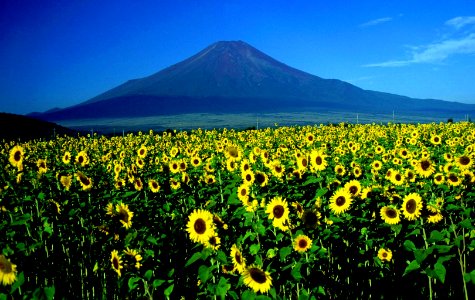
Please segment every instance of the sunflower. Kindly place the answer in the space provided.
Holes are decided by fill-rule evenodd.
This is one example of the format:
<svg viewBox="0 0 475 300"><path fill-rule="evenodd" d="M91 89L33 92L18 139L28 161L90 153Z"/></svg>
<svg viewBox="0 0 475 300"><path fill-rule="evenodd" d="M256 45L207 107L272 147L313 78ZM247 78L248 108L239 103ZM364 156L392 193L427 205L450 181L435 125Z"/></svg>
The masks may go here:
<svg viewBox="0 0 475 300"><path fill-rule="evenodd" d="M0 254L0 281L4 286L9 285L11 285L16 281L17 277L16 278L17 272L17 266L14 264L2 254Z"/></svg>
<svg viewBox="0 0 475 300"><path fill-rule="evenodd" d="M268 213L268 218L273 220L273 225L279 228L284 231L288 229L288 223L289 211L287 201L278 196L272 199L270 203L266 207L266 213Z"/></svg>
<svg viewBox="0 0 475 300"><path fill-rule="evenodd" d="M356 197L360 195L361 191L361 185L359 181L357 180L351 180L344 185L344 189L352 196L350 197Z"/></svg>
<svg viewBox="0 0 475 300"><path fill-rule="evenodd" d="M126 182L124 179L121 179L119 178L115 180L115 184L114 185L117 190L119 190L125 186Z"/></svg>
<svg viewBox="0 0 475 300"><path fill-rule="evenodd" d="M124 254L125 254L135 259L135 265L136 269L140 269L141 265L140 261L142 261L143 257L140 255L138 251L134 249L129 249L131 248L127 247L126 250L123 250Z"/></svg>
<svg viewBox="0 0 475 300"><path fill-rule="evenodd" d="M169 166L170 172L174 174L179 172L180 170L180 165L179 161L175 160L171 160L173 161L170 161Z"/></svg>
<svg viewBox="0 0 475 300"><path fill-rule="evenodd" d="M237 165L236 161L231 159L227 159L226 162L226 168L229 172L233 172L237 169Z"/></svg>
<svg viewBox="0 0 475 300"><path fill-rule="evenodd" d="M254 173L250 170L247 170L242 172L241 177L242 178L244 183L250 185L255 181L255 177Z"/></svg>
<svg viewBox="0 0 475 300"><path fill-rule="evenodd" d="M79 164L84 167L85 166L89 163L89 159L87 153L84 151L80 151L77 155L75 160L77 164Z"/></svg>
<svg viewBox="0 0 475 300"><path fill-rule="evenodd" d="M200 209L196 209L188 216L189 220L187 224L187 231L190 235L190 239L195 242L198 242L202 244L206 244L209 240L215 233L215 227L213 221L213 215L209 211Z"/></svg>
<svg viewBox="0 0 475 300"><path fill-rule="evenodd" d="M106 210L106 214L111 216L115 215L114 207L113 203L108 203L105 210Z"/></svg>
<svg viewBox="0 0 475 300"><path fill-rule="evenodd" d="M204 177L204 182L209 185L212 184L214 184L216 181L216 179L214 175L210 174L206 174Z"/></svg>
<svg viewBox="0 0 475 300"><path fill-rule="evenodd" d="M431 161L427 158L422 158L418 161L416 161L416 166L415 164L416 171L417 173L426 178L430 176L435 170L434 166Z"/></svg>
<svg viewBox="0 0 475 300"><path fill-rule="evenodd" d="M238 273L242 274L244 271L246 266L245 259L242 255L242 254L238 247L234 244L232 245L230 256L231 256L234 267L234 269L238 271Z"/></svg>
<svg viewBox="0 0 475 300"><path fill-rule="evenodd" d="M433 180L436 185L439 185L443 183L445 178L443 177L445 176L441 173L436 173Z"/></svg>
<svg viewBox="0 0 475 300"><path fill-rule="evenodd" d="M430 142L434 145L440 145L442 143L442 139L440 135L432 135L430 139Z"/></svg>
<svg viewBox="0 0 475 300"><path fill-rule="evenodd" d="M244 203L247 203L249 199L249 195L250 193L249 186L246 184L244 183L239 186L237 193L239 200Z"/></svg>
<svg viewBox="0 0 475 300"><path fill-rule="evenodd" d="M385 206L381 208L380 213L381 218L385 221L385 223L392 225L398 224L400 221L400 217L399 210L392 206Z"/></svg>
<svg viewBox="0 0 475 300"><path fill-rule="evenodd" d="M200 157L196 156L193 156L190 161L191 161L192 166L196 168L196 167L200 166L202 161Z"/></svg>
<svg viewBox="0 0 475 300"><path fill-rule="evenodd" d="M79 182L82 187L83 190L86 191L90 190L92 187L92 180L86 176L86 175L79 171L75 174L76 176L76 178Z"/></svg>
<svg viewBox="0 0 475 300"><path fill-rule="evenodd" d="M181 186L181 182L178 180L174 178L170 178L169 182L170 186L173 190L178 190Z"/></svg>
<svg viewBox="0 0 475 300"><path fill-rule="evenodd" d="M397 170L393 170L393 172L391 172L391 175L389 179L391 183L392 183L397 186L400 186L404 184L405 179L403 174L402 174Z"/></svg>
<svg viewBox="0 0 475 300"><path fill-rule="evenodd" d="M458 167L463 170L469 169L473 164L473 158L469 155L463 155L456 158L455 161Z"/></svg>
<svg viewBox="0 0 475 300"><path fill-rule="evenodd" d="M137 191L141 191L143 188L143 184L140 178L136 177L138 178L135 178L134 182L134 186Z"/></svg>
<svg viewBox="0 0 475 300"><path fill-rule="evenodd" d="M137 150L137 154L141 159L142 157L142 159L146 157L147 153L147 149L145 145L143 145Z"/></svg>
<svg viewBox="0 0 475 300"><path fill-rule="evenodd" d="M255 177L255 181L253 181L261 187L263 187L267 185L268 183L268 177L265 173L260 171L256 171L254 177Z"/></svg>
<svg viewBox="0 0 475 300"><path fill-rule="evenodd" d="M304 226L308 227L309 228L316 228L319 224L320 226L321 213L315 210L305 210L302 215L302 219Z"/></svg>
<svg viewBox="0 0 475 300"><path fill-rule="evenodd" d="M298 202L293 202L292 205L292 207L294 207L296 211L299 218L303 218L302 217L304 210L303 206Z"/></svg>
<svg viewBox="0 0 475 300"><path fill-rule="evenodd" d="M284 174L285 168L280 162L276 160L271 163L271 169L272 173L275 177L282 178L283 174Z"/></svg>
<svg viewBox="0 0 475 300"><path fill-rule="evenodd" d="M156 180L152 179L150 179L148 183L150 189L153 193L157 193L160 189L160 185L159 184Z"/></svg>
<svg viewBox="0 0 475 300"><path fill-rule="evenodd" d="M309 163L308 160L307 156L303 155L297 158L297 165L299 170L304 171L307 169Z"/></svg>
<svg viewBox="0 0 475 300"><path fill-rule="evenodd" d="M447 174L446 181L447 183L452 186L459 186L462 182L462 181L454 172L450 172Z"/></svg>
<svg viewBox="0 0 475 300"><path fill-rule="evenodd" d="M216 234L212 236L211 236L209 240L204 244L207 248L209 248L213 250L218 250L221 244L221 240Z"/></svg>
<svg viewBox="0 0 475 300"><path fill-rule="evenodd" d="M362 175L362 170L360 166L356 166L353 168L353 172L352 172L355 177L358 178Z"/></svg>
<svg viewBox="0 0 475 300"><path fill-rule="evenodd" d="M117 250L113 250L111 253L111 259L110 259L113 270L117 273L120 278L121 275L121 269L123 269L122 260L120 256L119 255Z"/></svg>
<svg viewBox="0 0 475 300"><path fill-rule="evenodd" d="M346 173L346 170L344 166L340 164L339 164L335 166L334 170L337 175L342 176Z"/></svg>
<svg viewBox="0 0 475 300"><path fill-rule="evenodd" d="M236 161L240 161L242 157L242 153L241 149L237 146L233 145L228 145L225 151L225 156L229 159L235 160Z"/></svg>
<svg viewBox="0 0 475 300"><path fill-rule="evenodd" d="M71 160L71 153L68 151L66 151L62 157L62 162L65 164L69 164Z"/></svg>
<svg viewBox="0 0 475 300"><path fill-rule="evenodd" d="M272 279L269 272L263 270L259 267L253 264L252 266L245 268L244 272L242 273L244 284L251 288L255 292L266 293L269 291L272 284Z"/></svg>
<svg viewBox="0 0 475 300"><path fill-rule="evenodd" d="M24 149L22 146L16 145L10 150L9 157L9 161L13 166L18 168L22 166L23 161L24 157Z"/></svg>
<svg viewBox="0 0 475 300"><path fill-rule="evenodd" d="M373 161L371 165L372 169L373 170L378 171L382 168L383 164L381 161L377 160Z"/></svg>
<svg viewBox="0 0 475 300"><path fill-rule="evenodd" d="M124 204L120 202L120 203L116 205L116 212L118 216L120 221L126 229L129 229L131 227L132 223L132 221L131 220L134 214L134 213L130 211L127 204Z"/></svg>
<svg viewBox="0 0 475 300"><path fill-rule="evenodd" d="M427 205L428 214L427 221L434 224L439 222L443 219L443 215L441 213L440 209L438 209L436 205Z"/></svg>
<svg viewBox="0 0 475 300"><path fill-rule="evenodd" d="M392 251L389 249L380 248L378 252L378 258L382 261L390 262L392 258Z"/></svg>
<svg viewBox="0 0 475 300"><path fill-rule="evenodd" d="M412 193L410 194L405 196L403 200L402 208L401 208L405 218L411 221L414 220L420 216L422 207L423 206L421 197L416 193Z"/></svg>
<svg viewBox="0 0 475 300"><path fill-rule="evenodd" d="M334 214L338 215L348 210L351 204L352 200L351 194L344 188L340 188L331 196L330 201L330 208Z"/></svg>
<svg viewBox="0 0 475 300"><path fill-rule="evenodd" d="M298 252L302 253L308 250L312 245L312 241L308 236L304 235L298 235L294 240L294 250Z"/></svg>
<svg viewBox="0 0 475 300"><path fill-rule="evenodd" d="M70 175L62 175L60 178L60 182L63 187L64 187L66 191L69 191L71 184L72 180L72 176Z"/></svg>

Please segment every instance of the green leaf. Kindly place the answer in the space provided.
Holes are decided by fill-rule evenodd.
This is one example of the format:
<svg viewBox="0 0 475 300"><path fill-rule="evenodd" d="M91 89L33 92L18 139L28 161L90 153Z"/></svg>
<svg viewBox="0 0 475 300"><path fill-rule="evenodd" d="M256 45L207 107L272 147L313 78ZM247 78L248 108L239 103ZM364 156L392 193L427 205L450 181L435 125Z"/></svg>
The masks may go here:
<svg viewBox="0 0 475 300"><path fill-rule="evenodd" d="M151 236L150 235L147 239L148 242L154 245L158 245L157 239Z"/></svg>
<svg viewBox="0 0 475 300"><path fill-rule="evenodd" d="M250 247L250 253L251 255L255 255L259 252L260 248L260 244L256 243L258 244L252 244Z"/></svg>
<svg viewBox="0 0 475 300"><path fill-rule="evenodd" d="M464 282L468 283L469 282L471 281L471 277L469 273L464 273L463 278L464 278Z"/></svg>
<svg viewBox="0 0 475 300"><path fill-rule="evenodd" d="M403 276L411 272L420 268L420 264L415 260L413 260L406 268L404 272Z"/></svg>
<svg viewBox="0 0 475 300"><path fill-rule="evenodd" d="M284 261L287 256L292 252L292 248L289 246L285 247L283 247L279 250L280 260L283 261Z"/></svg>
<svg viewBox="0 0 475 300"><path fill-rule="evenodd" d="M45 295L47 300L52 300L54 299L55 291L55 287L53 286L49 287L45 287L44 289L44 293Z"/></svg>
<svg viewBox="0 0 475 300"><path fill-rule="evenodd" d="M475 270L474 270L470 272L470 275L472 283L475 284Z"/></svg>
<svg viewBox="0 0 475 300"><path fill-rule="evenodd" d="M437 231L438 230L433 230L431 233L429 238L427 242L430 243L435 243L441 241L444 237L441 232Z"/></svg>
<svg viewBox="0 0 475 300"><path fill-rule="evenodd" d="M216 288L216 294L220 296L224 300L227 293L227 291L231 288L231 284L229 284L227 279L223 277L221 277Z"/></svg>
<svg viewBox="0 0 475 300"><path fill-rule="evenodd" d="M174 287L174 284L171 284L166 290L165 288L164 295L167 297L169 297L173 291Z"/></svg>
<svg viewBox="0 0 475 300"><path fill-rule="evenodd" d="M14 283L11 288L11 292L9 293L13 294L24 282L25 281L24 274L22 271L17 277L17 279Z"/></svg>
<svg viewBox="0 0 475 300"><path fill-rule="evenodd" d="M323 188L321 188L317 190L315 197L316 198L320 197L326 194L328 190L329 189Z"/></svg>
<svg viewBox="0 0 475 300"><path fill-rule="evenodd" d="M241 298L243 300L254 300L256 297L255 293L253 291L247 290L242 293Z"/></svg>
<svg viewBox="0 0 475 300"><path fill-rule="evenodd" d="M460 226L464 228L468 228L469 229L473 227L471 220L472 219L466 219L458 224L460 225Z"/></svg>
<svg viewBox="0 0 475 300"><path fill-rule="evenodd" d="M150 280L153 274L153 270L147 270L144 275L144 277L148 280Z"/></svg>
<svg viewBox="0 0 475 300"><path fill-rule="evenodd" d="M197 252L195 253L194 253L190 259L186 262L185 267L189 266L190 265L200 259L201 259L202 255L201 252Z"/></svg>
<svg viewBox="0 0 475 300"><path fill-rule="evenodd" d="M443 285L445 281L446 272L446 268L443 265L442 263L438 262L434 265L434 271L436 275L436 278L442 282Z"/></svg>
<svg viewBox="0 0 475 300"><path fill-rule="evenodd" d="M0 293L0 300L8 300L8 299L6 294Z"/></svg>
<svg viewBox="0 0 475 300"><path fill-rule="evenodd" d="M412 241L408 240L405 240L403 246L404 244L404 246L407 250L412 251L416 250L416 246L415 245Z"/></svg>
<svg viewBox="0 0 475 300"><path fill-rule="evenodd" d="M303 277L300 272L301 266L303 266L299 263L297 263L292 269L291 274L295 280L299 281L299 280L303 278Z"/></svg>
<svg viewBox="0 0 475 300"><path fill-rule="evenodd" d="M418 228L414 230L410 233L405 236L408 237L414 235L419 235L420 233L420 228L419 230Z"/></svg>
<svg viewBox="0 0 475 300"><path fill-rule="evenodd" d="M129 277L128 283L129 291L131 291L135 289L138 285L137 282L141 280L141 278L137 277L131 277L130 279Z"/></svg>
<svg viewBox="0 0 475 300"><path fill-rule="evenodd" d="M162 284L166 282L165 280L159 279L155 279L153 282L153 287L156 288L162 285Z"/></svg>
<svg viewBox="0 0 475 300"><path fill-rule="evenodd" d="M204 283L209 279L210 275L210 271L208 267L204 265L201 265L199 268L198 273L200 280Z"/></svg>

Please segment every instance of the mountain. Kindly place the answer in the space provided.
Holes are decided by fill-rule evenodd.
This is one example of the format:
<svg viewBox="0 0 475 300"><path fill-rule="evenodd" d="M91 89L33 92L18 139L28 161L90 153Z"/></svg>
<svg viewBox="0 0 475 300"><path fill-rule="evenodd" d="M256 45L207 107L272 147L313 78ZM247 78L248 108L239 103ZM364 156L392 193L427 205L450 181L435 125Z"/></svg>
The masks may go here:
<svg viewBox="0 0 475 300"><path fill-rule="evenodd" d="M248 112L255 113L301 111L339 111L388 113L396 109L398 112L429 113L466 113L475 112L475 105L428 99L416 99L387 93L365 90L343 81L334 79L324 79L296 69L276 60L242 41L222 41L213 44L189 58L147 77L128 81L91 99L77 105L62 109L49 111L35 116L47 120L60 120L93 118L134 117L189 113L233 113Z"/></svg>
<svg viewBox="0 0 475 300"><path fill-rule="evenodd" d="M14 140L19 139L23 141L33 139L37 139L41 138L48 139L53 137L56 135L60 136L65 135L77 135L77 131L72 130L53 123L48 122L20 115L5 113L0 113L0 140Z"/></svg>

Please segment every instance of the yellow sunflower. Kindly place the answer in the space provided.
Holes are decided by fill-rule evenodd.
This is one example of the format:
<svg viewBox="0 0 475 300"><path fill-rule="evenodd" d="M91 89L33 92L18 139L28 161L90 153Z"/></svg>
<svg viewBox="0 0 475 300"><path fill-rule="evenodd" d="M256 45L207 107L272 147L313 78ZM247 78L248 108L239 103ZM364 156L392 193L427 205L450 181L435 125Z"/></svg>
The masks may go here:
<svg viewBox="0 0 475 300"><path fill-rule="evenodd" d="M300 253L302 253L306 251L311 247L312 243L312 241L308 236L304 235L298 235L294 240L294 250Z"/></svg>
<svg viewBox="0 0 475 300"><path fill-rule="evenodd" d="M113 270L117 273L120 278L121 275L121 269L123 269L122 260L117 250L113 250L111 253L111 263Z"/></svg>
<svg viewBox="0 0 475 300"><path fill-rule="evenodd" d="M69 164L71 160L71 153L68 151L66 151L62 157L62 162L65 164Z"/></svg>
<svg viewBox="0 0 475 300"><path fill-rule="evenodd" d="M440 185L440 184L444 183L444 181L445 179L443 174L441 173L437 173L433 176L433 180L436 185Z"/></svg>
<svg viewBox="0 0 475 300"><path fill-rule="evenodd" d="M71 184L72 180L72 176L70 175L62 175L60 178L60 182L63 187L64 187L66 191L69 191Z"/></svg>
<svg viewBox="0 0 475 300"><path fill-rule="evenodd" d="M249 201L250 189L248 185L244 183L240 185L237 192L238 197L241 202L245 204L246 203Z"/></svg>
<svg viewBox="0 0 475 300"><path fill-rule="evenodd" d="M417 173L422 176L426 178L430 176L435 170L435 168L433 164L430 159L426 158L422 158L418 161L416 161L415 168Z"/></svg>
<svg viewBox="0 0 475 300"><path fill-rule="evenodd" d="M210 238L204 245L208 248L212 249L213 250L218 250L221 244L221 240L216 234L211 237Z"/></svg>
<svg viewBox="0 0 475 300"><path fill-rule="evenodd" d="M138 156L141 158L145 158L147 154L147 149L145 145L142 145L137 151Z"/></svg>
<svg viewBox="0 0 475 300"><path fill-rule="evenodd" d="M400 186L404 184L405 180L405 178L403 174L402 174L397 170L393 170L393 172L391 172L391 175L389 179L391 183L392 183L397 186Z"/></svg>
<svg viewBox="0 0 475 300"><path fill-rule="evenodd" d="M346 171L345 167L343 165L339 164L335 166L334 170L337 175L341 176L345 175Z"/></svg>
<svg viewBox="0 0 475 300"><path fill-rule="evenodd" d="M86 166L89 162L89 158L86 152L84 151L80 151L77 155L75 160L77 164L80 164L82 166Z"/></svg>
<svg viewBox="0 0 475 300"><path fill-rule="evenodd" d="M331 196L330 201L330 208L334 214L338 215L348 210L352 202L351 194L345 189L344 188L340 188Z"/></svg>
<svg viewBox="0 0 475 300"><path fill-rule="evenodd" d="M392 225L398 224L400 221L400 217L399 210L392 206L385 206L381 208L380 213L381 218L385 221L385 223Z"/></svg>
<svg viewBox="0 0 475 300"><path fill-rule="evenodd" d="M452 186L459 186L462 182L461 178L458 177L456 173L452 172L450 172L447 174L446 181L447 183Z"/></svg>
<svg viewBox="0 0 475 300"><path fill-rule="evenodd" d="M86 175L79 171L75 174L76 176L76 178L79 182L82 187L83 190L86 191L90 190L92 187L92 180L86 176Z"/></svg>
<svg viewBox="0 0 475 300"><path fill-rule="evenodd" d="M360 195L362 189L361 186L360 182L357 180L351 180L344 185L344 189L352 196L350 197L356 197Z"/></svg>
<svg viewBox="0 0 475 300"><path fill-rule="evenodd" d="M120 203L116 205L116 212L118 216L120 221L126 229L129 229L131 227L132 223L132 218L134 215L134 213L130 211L128 205L120 202Z"/></svg>
<svg viewBox="0 0 475 300"><path fill-rule="evenodd" d="M186 229L189 234L192 241L201 243L202 244L206 244L209 240L215 233L215 226L213 222L213 215L209 211L200 209L195 209L189 216L189 220L187 224L187 229Z"/></svg>
<svg viewBox="0 0 475 300"><path fill-rule="evenodd" d="M309 228L316 228L319 224L320 226L321 213L315 210L305 210L302 215L302 219L304 226L308 227Z"/></svg>
<svg viewBox="0 0 475 300"><path fill-rule="evenodd" d="M246 268L242 274L244 284L251 288L254 292L267 293L272 285L272 279L269 272L262 270L259 266L253 265Z"/></svg>
<svg viewBox="0 0 475 300"><path fill-rule="evenodd" d="M405 196L403 200L402 209L403 214L405 218L411 221L416 219L420 216L423 204L422 203L422 198L416 193L412 193L410 194Z"/></svg>
<svg viewBox="0 0 475 300"><path fill-rule="evenodd" d="M22 166L23 161L24 157L24 149L22 146L16 145L10 150L9 157L9 161L13 166L18 168Z"/></svg>
<svg viewBox="0 0 475 300"><path fill-rule="evenodd" d="M392 251L389 249L380 248L378 252L378 258L382 261L390 262L392 258Z"/></svg>
<svg viewBox="0 0 475 300"><path fill-rule="evenodd" d="M153 193L157 193L160 189L160 185L159 184L156 180L152 179L150 179L148 183L150 189Z"/></svg>
<svg viewBox="0 0 475 300"><path fill-rule="evenodd" d="M268 218L273 220L273 225L279 228L284 231L288 229L288 223L289 211L287 201L281 197L277 196L272 199L266 206L266 213L268 213Z"/></svg>
<svg viewBox="0 0 475 300"><path fill-rule="evenodd" d="M241 173L241 178L242 178L244 183L250 185L255 181L255 177L253 172L250 170L246 170Z"/></svg>
<svg viewBox="0 0 475 300"><path fill-rule="evenodd" d="M469 155L464 154L466 155L462 155L456 158L455 161L458 167L463 170L469 169L473 164L473 158Z"/></svg>
<svg viewBox="0 0 475 300"><path fill-rule="evenodd" d="M0 254L0 281L4 286L9 285L11 285L16 281L17 277L16 278L17 272L17 266L14 264L2 254Z"/></svg>
<svg viewBox="0 0 475 300"><path fill-rule="evenodd" d="M268 177L265 173L260 171L256 171L255 174L255 180L254 182L261 187L263 187L267 185L268 183Z"/></svg>
<svg viewBox="0 0 475 300"><path fill-rule="evenodd" d="M238 273L242 274L243 273L246 266L245 259L242 255L242 254L238 247L234 244L233 244L230 255L234 266L234 269L238 271Z"/></svg>

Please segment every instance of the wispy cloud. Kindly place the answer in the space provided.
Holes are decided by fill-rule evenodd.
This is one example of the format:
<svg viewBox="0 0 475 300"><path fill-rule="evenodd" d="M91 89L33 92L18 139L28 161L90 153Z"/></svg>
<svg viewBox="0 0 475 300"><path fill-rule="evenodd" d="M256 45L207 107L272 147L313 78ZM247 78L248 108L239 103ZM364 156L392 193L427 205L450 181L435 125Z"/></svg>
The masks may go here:
<svg viewBox="0 0 475 300"><path fill-rule="evenodd" d="M368 22L363 23L358 26L363 28L366 27L374 26L379 24L388 22L394 19L391 17L383 17L385 18L380 18L368 21Z"/></svg>
<svg viewBox="0 0 475 300"><path fill-rule="evenodd" d="M455 38L447 37L443 40L432 44L415 47L414 46L411 55L410 53L410 58L402 60L391 60L379 63L375 63L363 65L365 67L400 67L413 64L428 63L439 63L451 56L461 54L475 54L475 33L468 33L461 37ZM475 23L475 17L458 17L447 21L445 24L459 29L469 24Z"/></svg>
<svg viewBox="0 0 475 300"><path fill-rule="evenodd" d="M475 16L468 16L464 17L460 16L451 19L445 22L445 25L451 26L458 30L459 29L467 25L471 24L475 24Z"/></svg>

